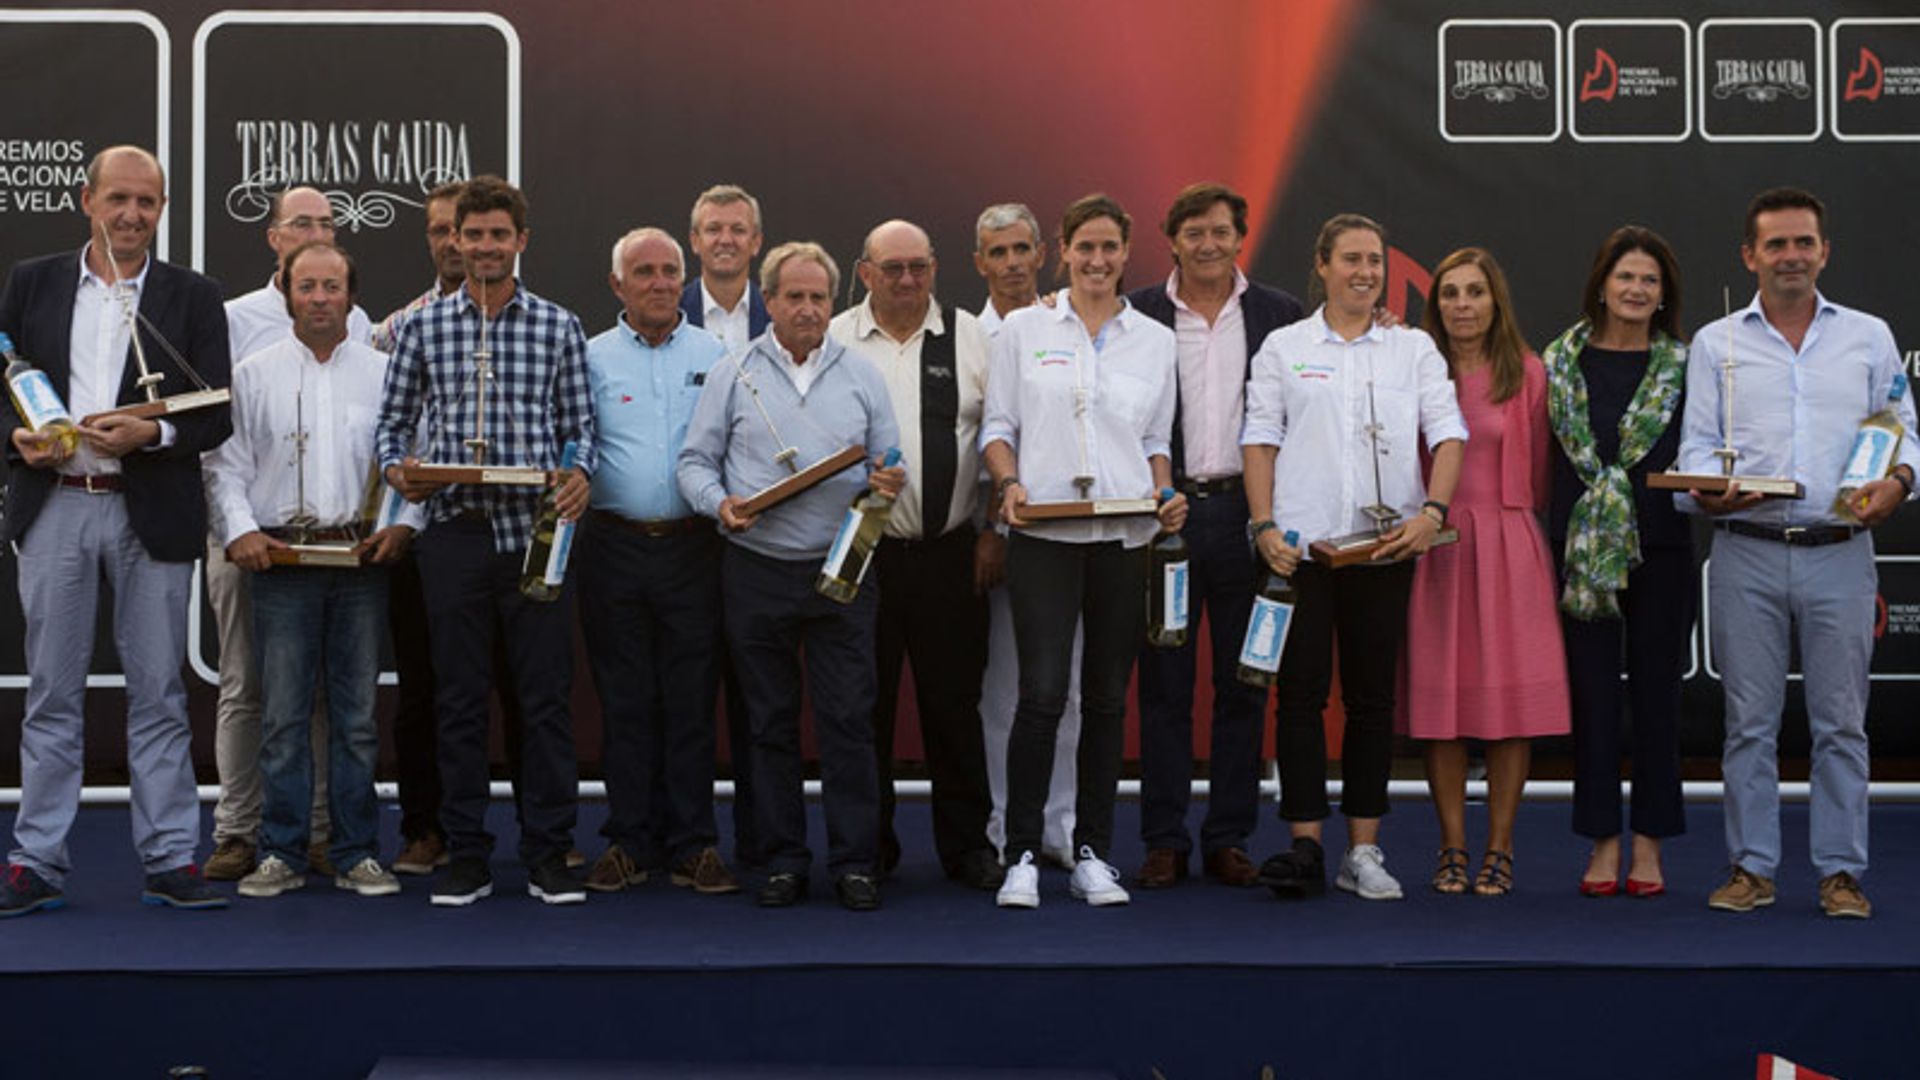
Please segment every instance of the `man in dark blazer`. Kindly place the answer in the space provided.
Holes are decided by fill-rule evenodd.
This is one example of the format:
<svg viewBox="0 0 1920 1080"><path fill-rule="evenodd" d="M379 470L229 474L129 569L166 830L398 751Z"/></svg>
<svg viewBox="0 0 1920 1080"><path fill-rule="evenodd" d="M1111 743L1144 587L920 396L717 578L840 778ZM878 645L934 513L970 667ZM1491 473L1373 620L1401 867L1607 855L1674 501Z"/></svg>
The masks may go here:
<svg viewBox="0 0 1920 1080"><path fill-rule="evenodd" d="M188 909L225 906L227 899L207 886L194 863L200 826L182 670L193 562L202 552L208 526L199 456L223 442L232 427L224 402L149 420L105 411L145 401L133 348L135 334L164 397L228 384L230 364L227 325L219 288L210 279L151 257L150 244L167 200L162 165L146 150L123 146L102 150L89 165L80 203L91 224L84 248L17 264L0 295L0 327L46 375L78 421L81 438L75 448L25 426L9 400L0 409L9 477L0 537L16 547L30 681L21 735L22 795L5 880L0 882L0 917L57 907L70 863L67 842L81 787L83 708L97 600L104 579L114 595L115 639L126 675L128 751L135 841L146 875L144 902Z"/></svg>
<svg viewBox="0 0 1920 1080"><path fill-rule="evenodd" d="M1237 660L1256 584L1247 542L1248 515L1238 445L1251 359L1271 332L1303 317L1302 307L1292 295L1250 281L1236 263L1248 231L1246 199L1222 184L1200 182L1177 194L1162 224L1177 264L1168 279L1129 294L1136 309L1175 330L1177 355L1176 397L1172 462L1176 485L1192 507L1184 533L1190 549L1192 625L1197 627L1203 606L1210 626L1214 694L1209 801L1201 836L1204 870L1214 881L1242 887L1255 884L1257 870L1245 852L1257 815L1265 693L1236 679ZM1178 649L1145 649L1139 667L1142 757L1142 836L1148 850L1138 883L1147 888L1168 886L1185 877L1192 840L1185 821L1192 778L1192 724L1197 636Z"/></svg>

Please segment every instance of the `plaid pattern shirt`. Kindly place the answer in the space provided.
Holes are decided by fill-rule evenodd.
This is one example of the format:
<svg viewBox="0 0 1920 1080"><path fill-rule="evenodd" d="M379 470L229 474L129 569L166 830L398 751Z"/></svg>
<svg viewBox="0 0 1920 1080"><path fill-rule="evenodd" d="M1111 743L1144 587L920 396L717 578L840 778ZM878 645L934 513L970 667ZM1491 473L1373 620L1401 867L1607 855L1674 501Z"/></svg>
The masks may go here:
<svg viewBox="0 0 1920 1080"><path fill-rule="evenodd" d="M486 396L487 464L556 469L564 442L578 441L577 466L591 476L595 466L594 422L585 337L575 314L520 287L487 327L493 377ZM472 461L463 440L472 435L475 395L473 354L480 342L481 312L465 290L422 308L402 326L387 373L377 433L381 467L400 463L420 444L422 461L453 465ZM434 494L427 504L429 522L443 521L466 511L490 517L496 552L511 553L528 547L544 493L531 488L454 484ZM418 428L424 419L426 439L417 442Z"/></svg>
<svg viewBox="0 0 1920 1080"><path fill-rule="evenodd" d="M369 340L373 347L382 352L391 354L395 349L400 331L406 323L426 307L447 295L442 291L440 282L436 279L434 285L404 306L387 315L381 322L372 327Z"/></svg>

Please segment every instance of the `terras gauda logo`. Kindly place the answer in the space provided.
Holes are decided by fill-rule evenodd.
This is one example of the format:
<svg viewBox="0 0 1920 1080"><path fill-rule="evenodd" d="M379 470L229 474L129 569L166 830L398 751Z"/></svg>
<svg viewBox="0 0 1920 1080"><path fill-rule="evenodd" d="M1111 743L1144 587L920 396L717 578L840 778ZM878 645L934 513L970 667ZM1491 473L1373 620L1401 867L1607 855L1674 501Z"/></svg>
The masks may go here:
<svg viewBox="0 0 1920 1080"><path fill-rule="evenodd" d="M263 220L271 210L273 194L294 186L312 186L325 194L341 227L357 233L364 228L384 229L396 220L398 206L424 207L424 195L442 183L472 178L470 142L466 123L426 119L375 122L272 119L244 119L234 124L240 179L226 192L226 211L235 222L251 223Z"/></svg>
<svg viewBox="0 0 1920 1080"><path fill-rule="evenodd" d="M1458 101L1478 96L1489 102L1502 103L1515 101L1523 95L1534 100L1543 100L1551 96L1552 91L1546 80L1544 63L1534 59L1455 59L1453 63L1453 80L1449 94Z"/></svg>
<svg viewBox="0 0 1920 1080"><path fill-rule="evenodd" d="M1775 58L1771 59L1719 59L1714 61L1715 80L1712 93L1716 99L1723 100L1737 96L1754 103L1774 102L1784 95L1800 100L1808 99L1813 93L1805 61L1795 58Z"/></svg>

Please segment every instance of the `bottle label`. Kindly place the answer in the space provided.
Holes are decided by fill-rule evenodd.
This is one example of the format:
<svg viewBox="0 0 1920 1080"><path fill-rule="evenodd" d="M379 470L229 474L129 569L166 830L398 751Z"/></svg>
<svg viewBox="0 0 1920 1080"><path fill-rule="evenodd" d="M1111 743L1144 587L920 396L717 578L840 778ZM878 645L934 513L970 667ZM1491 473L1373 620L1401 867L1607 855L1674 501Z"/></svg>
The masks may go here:
<svg viewBox="0 0 1920 1080"><path fill-rule="evenodd" d="M1269 673L1277 673L1287 634L1290 626L1294 605L1256 595L1239 660L1240 664Z"/></svg>
<svg viewBox="0 0 1920 1080"><path fill-rule="evenodd" d="M561 521L556 524L543 579L548 586L559 586L563 581L570 554L571 546L577 522L572 521Z"/></svg>
<svg viewBox="0 0 1920 1080"><path fill-rule="evenodd" d="M46 373L38 369L31 369L12 378L14 395L24 414L21 418L29 429L36 432L57 421L72 423L72 417L60 399Z"/></svg>
<svg viewBox="0 0 1920 1080"><path fill-rule="evenodd" d="M1162 569L1163 603L1161 622L1163 628L1171 631L1188 629L1188 575L1189 563L1185 560L1165 564Z"/></svg>
<svg viewBox="0 0 1920 1080"><path fill-rule="evenodd" d="M1886 476L1892 464L1898 445L1897 433L1875 426L1863 426L1858 431L1840 483L1841 489L1855 488Z"/></svg>
<svg viewBox="0 0 1920 1080"><path fill-rule="evenodd" d="M823 575L838 580L845 580L841 570L863 519L863 513L858 508L850 508L847 513L827 555L821 571Z"/></svg>

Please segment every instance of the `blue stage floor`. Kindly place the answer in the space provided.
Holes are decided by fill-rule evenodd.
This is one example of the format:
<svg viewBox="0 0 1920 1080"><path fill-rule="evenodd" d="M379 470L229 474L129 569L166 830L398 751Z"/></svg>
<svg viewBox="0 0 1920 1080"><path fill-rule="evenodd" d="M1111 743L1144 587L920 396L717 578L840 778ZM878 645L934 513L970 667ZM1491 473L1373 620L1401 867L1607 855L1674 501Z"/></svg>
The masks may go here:
<svg viewBox="0 0 1920 1080"><path fill-rule="evenodd" d="M841 911L820 873L809 904L769 913L742 896L705 898L660 882L570 908L548 908L524 895L524 876L511 860L511 811L500 805L495 897L468 909L432 909L421 878L397 898L360 899L316 878L304 891L207 914L143 908L124 808L88 808L78 819L67 908L0 924L0 955L14 982L4 1014L14 1057L0 1076L163 1076L168 1064L207 1064L213 1076L363 1077L383 1055L867 1066L1026 1066L1185 1078L1255 1076L1264 1063L1292 1076L1752 1076L1754 1052L1775 1051L1848 1079L1908 1074L1920 1050L1920 806L1881 807L1874 814L1873 920L1843 923L1820 916L1805 855L1805 808L1789 806L1778 905L1743 917L1705 908L1723 862L1718 807L1690 806L1691 834L1668 845L1668 896L1585 900L1573 890L1585 858L1562 804L1526 806L1519 828L1516 894L1503 899L1437 896L1425 888L1437 835L1426 803L1408 802L1386 821L1388 863L1407 887L1407 901L1371 904L1333 891L1324 900L1280 903L1263 890L1231 890L1196 879L1172 890L1135 893L1131 907L1095 910L1068 899L1064 872L1044 873L1039 911L1010 912L939 878L924 804L901 807L908 856L877 914ZM1130 874L1140 858L1135 807L1122 804L1117 863ZM603 807L587 804L578 838L591 857ZM1256 860L1280 846L1284 829L1268 819L1254 842Z"/></svg>

